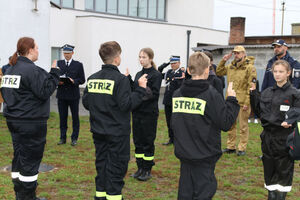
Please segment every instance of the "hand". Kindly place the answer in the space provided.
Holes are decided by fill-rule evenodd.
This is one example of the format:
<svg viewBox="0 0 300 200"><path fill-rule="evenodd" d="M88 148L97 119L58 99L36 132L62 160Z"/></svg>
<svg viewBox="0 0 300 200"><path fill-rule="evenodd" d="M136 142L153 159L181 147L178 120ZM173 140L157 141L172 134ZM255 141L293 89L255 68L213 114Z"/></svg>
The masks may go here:
<svg viewBox="0 0 300 200"><path fill-rule="evenodd" d="M59 85L63 85L64 83L65 82L59 81Z"/></svg>
<svg viewBox="0 0 300 200"><path fill-rule="evenodd" d="M230 54L228 54L224 55L223 60L226 61L227 61L231 58L232 54L231 52Z"/></svg>
<svg viewBox="0 0 300 200"><path fill-rule="evenodd" d="M247 105L243 105L243 111L247 111L248 110L248 106Z"/></svg>
<svg viewBox="0 0 300 200"><path fill-rule="evenodd" d="M148 74L146 74L142 75L138 80L138 83L140 87L146 88L147 86L147 77L146 79L147 75Z"/></svg>
<svg viewBox="0 0 300 200"><path fill-rule="evenodd" d="M58 68L57 65L57 60L54 60L52 64L51 68Z"/></svg>
<svg viewBox="0 0 300 200"><path fill-rule="evenodd" d="M233 82L229 82L227 90L227 95L230 96L236 97L236 93L233 89Z"/></svg>
<svg viewBox="0 0 300 200"><path fill-rule="evenodd" d="M70 81L74 84L74 80L73 79L69 77Z"/></svg>
<svg viewBox="0 0 300 200"><path fill-rule="evenodd" d="M256 90L256 83L251 82L250 92L251 91Z"/></svg>
<svg viewBox="0 0 300 200"><path fill-rule="evenodd" d="M293 125L292 124L288 124L288 123L284 121L284 122L281 123L281 126L285 128L289 128Z"/></svg>
<svg viewBox="0 0 300 200"><path fill-rule="evenodd" d="M127 76L131 75L130 74L129 69L127 67L124 75Z"/></svg>

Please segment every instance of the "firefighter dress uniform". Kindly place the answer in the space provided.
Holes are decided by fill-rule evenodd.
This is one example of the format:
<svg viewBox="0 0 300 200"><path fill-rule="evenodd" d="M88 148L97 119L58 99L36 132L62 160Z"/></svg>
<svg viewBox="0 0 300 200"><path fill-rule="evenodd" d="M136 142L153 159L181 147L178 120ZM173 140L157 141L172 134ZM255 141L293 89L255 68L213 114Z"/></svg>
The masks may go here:
<svg viewBox="0 0 300 200"><path fill-rule="evenodd" d="M121 200L122 196L121 192L124 185L123 179L126 174L130 157L130 134L131 130L130 125L130 114L131 110L140 104L146 92L145 88L137 87L135 91L131 93L131 87L128 78L122 74L120 72L116 66L109 64L103 65L101 70L90 76L87 81L87 85L84 91L83 98L83 105L90 113L91 132L93 133L93 138L96 151L96 165L97 175L95 179L96 185L96 191L95 200Z"/></svg>
<svg viewBox="0 0 300 200"><path fill-rule="evenodd" d="M258 91L254 90L250 93L251 105L255 113L260 119L263 127L263 131L260 136L262 141L261 145L263 156L262 158L264 170L265 187L269 192L276 191L283 197L278 199L284 199L287 192L291 191L294 167L294 162L289 155L289 150L286 146L286 141L289 134L293 132L293 127L287 128L282 127L281 124L285 119L286 112L293 107L300 108L300 92L290 84L289 80L286 84L281 87L275 85L266 89L259 95Z"/></svg>
<svg viewBox="0 0 300 200"><path fill-rule="evenodd" d="M47 119L49 118L50 104L50 97L58 85L60 69L52 68L49 74L43 69L35 65L32 61L25 57L19 55L16 65L8 68L2 79L1 86L1 90L5 104L3 113L6 118L8 128L11 133L14 152L12 163L12 172L11 174L17 199L24 200L36 200L35 190L36 192L39 165L42 159L46 141L47 125Z"/></svg>
<svg viewBox="0 0 300 200"><path fill-rule="evenodd" d="M159 73L153 66L150 68L144 68L136 74L134 82L132 82L133 92L138 86L138 80L143 74L147 74L147 82L146 95L143 99L143 102L137 107L133 110L132 115L133 140L135 145L135 154L136 162L138 167L138 171L132 176L142 181L146 181L151 178L151 169L154 164L154 154L155 148L154 143L156 136L157 123L159 112L158 105L158 101L161 83L162 79L160 71ZM132 79L129 77L130 81Z"/></svg>
<svg viewBox="0 0 300 200"><path fill-rule="evenodd" d="M221 147L221 130L225 131L229 130L234 123L239 113L239 104L235 97L229 96L225 101L220 93L206 80L193 80L189 79L184 81L181 87L173 93L173 110L171 123L174 131L174 138L175 156L179 159L181 164L178 194L178 200L205 199L205 200L212 199L217 189L217 183L214 172L216 163L222 154Z"/></svg>

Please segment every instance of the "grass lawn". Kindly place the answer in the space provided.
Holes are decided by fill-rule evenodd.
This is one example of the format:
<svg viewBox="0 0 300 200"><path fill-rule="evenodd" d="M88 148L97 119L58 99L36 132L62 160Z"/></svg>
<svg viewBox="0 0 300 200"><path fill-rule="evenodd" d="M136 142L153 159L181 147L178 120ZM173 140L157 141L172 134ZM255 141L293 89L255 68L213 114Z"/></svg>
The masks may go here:
<svg viewBox="0 0 300 200"><path fill-rule="evenodd" d="M95 187L94 178L96 173L94 163L94 147L89 127L88 117L80 117L81 123L78 145L75 147L70 146L70 138L68 136L67 145L57 146L59 135L59 123L58 114L52 112L48 124L48 128L47 143L43 159L43 163L52 165L57 168L49 173L40 173L39 178L38 195L53 200L92 200L95 192ZM216 171L216 175L218 182L218 190L213 200L260 200L267 199L267 192L263 186L264 181L263 176L262 162L257 158L261 153L259 136L262 129L259 124L250 124L250 136L247 151L247 156L239 157L235 155L223 155L217 164ZM128 173L125 178L125 186L123 189L123 195L126 200L175 200L177 196L179 173L179 162L174 155L173 150L173 146L164 146L160 144L167 141L167 129L163 111L159 115L158 127L157 131L155 160L156 164L153 168L153 178L147 182L140 182L128 176L135 172L136 168L134 156L134 146L131 141L131 159L129 163ZM6 126L5 120L0 114L0 167L5 166L10 164L12 156L12 149L11 138ZM9 173L5 172L0 172L0 200L13 200L14 196L13 187ZM296 200L300 199L300 186L299 163L296 162L293 188L286 198L289 200ZM227 135L225 132L222 137L223 147L225 146ZM70 129L67 134L70 136ZM72 127L70 122L68 127Z"/></svg>

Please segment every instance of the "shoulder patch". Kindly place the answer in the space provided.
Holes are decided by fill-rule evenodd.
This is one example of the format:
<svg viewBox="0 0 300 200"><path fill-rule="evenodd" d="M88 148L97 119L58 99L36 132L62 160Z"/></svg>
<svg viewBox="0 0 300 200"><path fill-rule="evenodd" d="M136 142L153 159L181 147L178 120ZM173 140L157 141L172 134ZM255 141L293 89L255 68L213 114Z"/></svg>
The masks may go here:
<svg viewBox="0 0 300 200"><path fill-rule="evenodd" d="M0 88L12 88L19 89L20 85L21 77L20 75L4 75L2 78Z"/></svg>
<svg viewBox="0 0 300 200"><path fill-rule="evenodd" d="M88 92L91 93L99 93L113 95L114 83L116 82L112 80L102 79L90 79L87 84Z"/></svg>

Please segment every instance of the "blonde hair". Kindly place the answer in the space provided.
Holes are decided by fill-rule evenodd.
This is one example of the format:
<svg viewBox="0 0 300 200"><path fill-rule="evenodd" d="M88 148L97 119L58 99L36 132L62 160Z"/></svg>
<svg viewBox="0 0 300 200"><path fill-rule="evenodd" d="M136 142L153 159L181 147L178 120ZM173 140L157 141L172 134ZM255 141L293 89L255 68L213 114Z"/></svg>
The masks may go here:
<svg viewBox="0 0 300 200"><path fill-rule="evenodd" d="M205 72L203 71L210 66L210 60L208 56L205 53L201 52L194 52L189 58L188 65L189 71L192 76L195 75L201 75Z"/></svg>
<svg viewBox="0 0 300 200"><path fill-rule="evenodd" d="M272 66L272 72L274 70L275 66L280 65L284 66L288 73L289 71L290 73L291 69L290 65L287 61L283 60L278 60L274 62Z"/></svg>
<svg viewBox="0 0 300 200"><path fill-rule="evenodd" d="M156 64L155 64L153 60L154 56L154 51L150 48L143 48L139 51L142 52L143 52L148 55L149 59L151 59L151 65L157 70Z"/></svg>

